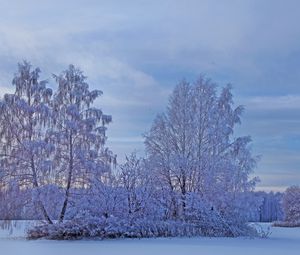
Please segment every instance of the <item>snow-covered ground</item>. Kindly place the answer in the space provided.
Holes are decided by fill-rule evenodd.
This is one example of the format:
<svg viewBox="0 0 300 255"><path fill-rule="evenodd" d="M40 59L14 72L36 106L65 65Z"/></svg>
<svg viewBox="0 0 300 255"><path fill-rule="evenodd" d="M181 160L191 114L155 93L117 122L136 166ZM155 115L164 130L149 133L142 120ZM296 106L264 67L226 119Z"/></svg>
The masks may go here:
<svg viewBox="0 0 300 255"><path fill-rule="evenodd" d="M106 240L102 241L94 240L66 241L55 241L45 240L29 241L24 238L25 234L24 223L22 222L14 226L12 234L8 229L0 229L0 254L7 255L34 255L38 254L47 255L58 255L62 254L67 255L80 255L107 254L111 255L118 254L128 254L132 255L137 254L149 254L153 255L166 254L179 255L186 254L192 255L195 254L199 255L203 254L207 255L211 254L216 255L220 254L224 255L228 254L233 255L240 254L244 255L251 254L265 254L280 255L284 254L288 255L299 254L300 248L300 228L271 228L272 233L269 238L265 239L235 238L173 238L143 239L139 240L133 239ZM263 225L265 228L267 225Z"/></svg>

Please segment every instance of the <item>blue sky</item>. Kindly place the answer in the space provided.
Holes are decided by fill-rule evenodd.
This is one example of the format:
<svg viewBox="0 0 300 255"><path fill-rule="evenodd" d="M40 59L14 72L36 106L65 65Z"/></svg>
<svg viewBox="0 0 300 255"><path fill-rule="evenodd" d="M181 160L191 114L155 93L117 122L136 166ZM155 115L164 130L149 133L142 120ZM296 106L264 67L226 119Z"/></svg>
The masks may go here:
<svg viewBox="0 0 300 255"><path fill-rule="evenodd" d="M104 94L97 104L107 113L113 115L113 121L108 130L108 143L121 162L126 153L136 150L142 155L144 149L142 134L148 130L155 115L163 111L167 103L168 96L177 82L184 78L192 81L200 74L205 74L221 86L231 82L233 86L236 103L246 107L242 125L237 130L237 134L250 134L253 139L253 153L263 155L255 173L262 179L257 189L272 190L283 190L287 186L300 183L300 32L299 1L282 0L204 1L199 0L171 1L142 1L66 1L0 0L0 95L12 90L11 81L17 62L26 59L43 70L42 77L47 79L53 73L58 73L72 63L82 68L88 77L91 87L103 90Z"/></svg>

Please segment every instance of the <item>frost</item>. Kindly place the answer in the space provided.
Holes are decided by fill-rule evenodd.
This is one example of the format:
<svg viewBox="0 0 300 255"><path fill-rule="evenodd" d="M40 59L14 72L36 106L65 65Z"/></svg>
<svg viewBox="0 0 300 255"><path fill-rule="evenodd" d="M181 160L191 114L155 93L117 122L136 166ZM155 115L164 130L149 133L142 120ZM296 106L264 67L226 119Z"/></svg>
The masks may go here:
<svg viewBox="0 0 300 255"><path fill-rule="evenodd" d="M156 117L149 132L145 136L146 158L138 158L135 153L128 155L124 164L117 166L116 157L106 145L106 130L113 117L93 106L95 101L103 93L99 90L90 91L87 78L81 70L72 65L60 74L53 76L58 89L47 88L47 81L39 81L40 68L33 69L29 63L24 62L19 65L13 81L15 88L14 94L5 94L0 105L0 148L1 152L0 167L0 201L2 218L43 219L46 224L35 227L29 231L29 238L47 237L53 239L63 239L89 237L111 238L122 237L191 236L199 235L212 236L226 236L257 235L256 231L248 225L248 220L257 216L257 211L262 201L253 191L258 178L250 178L258 158L253 156L250 149L251 136L233 137L235 127L240 124L243 107L234 105L231 87L227 86L218 93L217 86L210 81L201 77L193 84L184 81L177 85L170 97L166 111Z"/></svg>

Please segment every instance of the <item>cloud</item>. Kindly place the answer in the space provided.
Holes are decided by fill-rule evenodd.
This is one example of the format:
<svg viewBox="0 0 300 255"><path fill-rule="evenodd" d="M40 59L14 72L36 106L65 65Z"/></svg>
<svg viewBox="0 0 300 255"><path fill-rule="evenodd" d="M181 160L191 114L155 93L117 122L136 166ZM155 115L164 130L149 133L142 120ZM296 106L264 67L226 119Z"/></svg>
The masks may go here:
<svg viewBox="0 0 300 255"><path fill-rule="evenodd" d="M253 0L220 2L216 0L204 1L191 0L187 1L168 0L164 1L113 1L79 0L65 1L51 0L37 4L34 0L22 1L12 0L8 1L0 0L0 7L2 11L0 18L0 94L11 92L11 81L17 62L26 59L42 69L42 78L50 78L52 73L58 73L72 63L83 69L92 88L102 89L104 93L97 103L106 113L113 115L113 121L108 131L110 145L121 155L128 153L136 148L141 151L143 147L142 141L136 138L149 129L155 114L164 110L170 93L173 87L180 79L185 78L192 81L202 72L222 86L229 82L233 84L236 102L246 106L246 112L243 119L243 125L238 129L238 133L252 135L254 139L253 148L256 154L265 154L256 172L263 174L281 170L276 165L286 166L287 171L292 171L295 176L299 176L295 169L300 165L300 161L297 157L289 162L289 153L300 152L296 142L300 137L299 125L300 113L300 75L299 71L300 59L299 1L294 0L286 1L275 0L257 1ZM272 160L277 163L271 165Z"/></svg>
<svg viewBox="0 0 300 255"><path fill-rule="evenodd" d="M300 95L296 95L291 94L293 95L275 96L262 96L252 97L245 100L244 101L245 106L250 110L259 110L263 111L278 110L300 110Z"/></svg>

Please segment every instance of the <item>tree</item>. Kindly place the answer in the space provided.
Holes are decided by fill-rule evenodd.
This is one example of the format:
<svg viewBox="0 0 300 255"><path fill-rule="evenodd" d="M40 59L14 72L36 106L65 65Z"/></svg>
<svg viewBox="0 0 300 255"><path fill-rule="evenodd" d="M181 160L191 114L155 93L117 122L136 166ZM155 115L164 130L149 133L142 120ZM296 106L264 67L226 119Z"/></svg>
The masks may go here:
<svg viewBox="0 0 300 255"><path fill-rule="evenodd" d="M7 198L16 196L10 192L20 190L21 197L19 205L25 213L26 206L26 213L37 214L36 218L42 218L52 224L54 219L64 220L71 196L71 190L77 190L77 196L84 196L94 179L103 181L104 175L110 172L111 165L116 163L116 157L105 145L106 137L105 133L107 124L111 121L111 116L103 114L101 110L92 106L93 102L103 93L97 90L90 91L83 72L72 65L60 75L54 76L59 87L52 97L52 90L46 87L47 81L39 81L40 68L33 69L28 62L24 62L18 66L18 71L13 80L15 94L6 94L0 104L0 151L1 155L0 164L0 188ZM31 209L28 208L28 203L32 203ZM11 205L17 205L10 200Z"/></svg>
<svg viewBox="0 0 300 255"><path fill-rule="evenodd" d="M115 161L115 156L105 147L106 135L106 125L112 121L111 115L106 115L99 109L91 106L94 102L102 93L100 90L90 90L82 71L72 65L59 75L53 75L58 84L58 88L54 96L52 103L53 111L53 130L50 136L51 141L55 144L54 166L60 174L58 178L61 186L65 187L65 192L62 207L59 218L60 222L64 220L70 197L70 193L71 189L82 188L87 188L93 178L101 179L105 173L109 172L111 164Z"/></svg>
<svg viewBox="0 0 300 255"><path fill-rule="evenodd" d="M222 217L232 217L231 215L240 215L245 209L242 202L245 198L244 194L253 190L257 179L250 179L249 176L256 164L256 158L252 156L249 146L251 140L249 136L233 138L234 128L239 123L243 110L243 106L234 107L230 84L222 89L220 95L217 95L217 86L209 80L201 77L192 85L185 81L176 86L170 98L166 112L157 116L153 123L150 131L145 137L146 150L150 161L154 162L152 169L157 175L160 181L159 185L169 188L173 210L172 217L185 219L187 206L187 194L194 193L199 194L203 201L209 202L211 210L217 210ZM180 193L180 205L179 207L175 196Z"/></svg>
<svg viewBox="0 0 300 255"><path fill-rule="evenodd" d="M285 216L285 220L290 223L298 223L299 225L300 219L300 187L298 186L292 186L288 188L287 189L283 196L283 205Z"/></svg>
<svg viewBox="0 0 300 255"><path fill-rule="evenodd" d="M49 124L49 120L51 117L51 112L49 105L52 94L52 90L46 87L47 81L39 81L39 68L33 69L29 63L26 61L18 65L18 70L12 82L15 88L14 94L5 94L3 99L0 104L0 115L1 129L0 134L1 158L0 162L1 170L4 174L7 184L12 180L21 187L29 187L33 189L36 194L34 203L45 220L52 224L50 216L47 211L44 203L40 198L40 187L51 181L48 174L51 168L51 163L49 156L53 150L53 146L46 138L46 130Z"/></svg>
<svg viewBox="0 0 300 255"><path fill-rule="evenodd" d="M157 199L155 191L153 184L153 176L150 175L147 168L147 162L142 158L138 158L136 154L132 152L132 154L126 157L126 162L119 167L120 171L117 176L118 184L121 189L120 191L125 195L125 202L126 210L123 211L128 217L129 220L143 219L147 218L148 219L152 218L159 214L157 205L156 201Z"/></svg>

